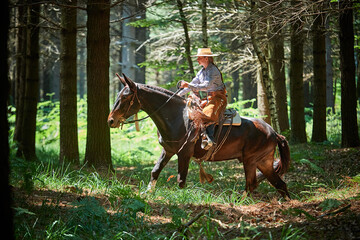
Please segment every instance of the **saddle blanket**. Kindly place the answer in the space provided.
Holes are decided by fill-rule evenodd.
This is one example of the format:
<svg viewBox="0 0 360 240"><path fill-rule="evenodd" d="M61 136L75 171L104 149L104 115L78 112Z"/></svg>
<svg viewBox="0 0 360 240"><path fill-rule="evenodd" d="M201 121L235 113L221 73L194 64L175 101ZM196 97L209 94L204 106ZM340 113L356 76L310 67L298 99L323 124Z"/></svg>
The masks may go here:
<svg viewBox="0 0 360 240"><path fill-rule="evenodd" d="M231 116L233 116L233 121L232 125L235 126L240 126L241 124L241 118L239 114L236 110L232 109L226 109L224 113L224 116L226 119L223 125L227 126L231 124Z"/></svg>

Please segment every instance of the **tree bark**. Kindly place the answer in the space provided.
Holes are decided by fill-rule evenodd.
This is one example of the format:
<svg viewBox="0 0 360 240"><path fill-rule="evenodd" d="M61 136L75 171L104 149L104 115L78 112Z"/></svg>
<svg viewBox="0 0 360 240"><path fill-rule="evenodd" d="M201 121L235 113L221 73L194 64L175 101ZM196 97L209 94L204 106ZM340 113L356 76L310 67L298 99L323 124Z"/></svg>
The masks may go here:
<svg viewBox="0 0 360 240"><path fill-rule="evenodd" d="M179 12L180 16L180 20L184 30L185 40L185 56L188 62L189 66L190 73L193 78L195 75L192 61L191 56L191 47L189 34L188 32L187 19L183 10L183 4L181 0L177 0L177 5Z"/></svg>
<svg viewBox="0 0 360 240"><path fill-rule="evenodd" d="M18 150L17 155L23 157L27 160L36 160L35 146L36 124L37 106L39 91L39 21L40 4L30 4L27 15L28 16L27 43L26 70L24 100L24 111L23 120L21 126L21 133L22 135ZM32 1L31 3L36 3L36 1Z"/></svg>
<svg viewBox="0 0 360 240"><path fill-rule="evenodd" d="M290 101L291 133L290 138L291 142L296 143L305 143L307 140L306 133L304 109L304 97L303 78L304 56L303 50L304 44L304 34L302 29L302 25L300 20L296 20L291 26L291 35L290 39L291 45L290 68ZM291 4L295 6L296 0L292 0Z"/></svg>
<svg viewBox="0 0 360 240"><path fill-rule="evenodd" d="M106 124L107 116L109 112L109 46L110 42L109 31L110 5L110 0L89 0L87 6L87 12L88 16L87 25L87 101L88 105L87 114L87 134L86 145L85 162L93 166L97 169L109 169L113 170L111 159L110 142L110 130Z"/></svg>
<svg viewBox="0 0 360 240"><path fill-rule="evenodd" d="M122 23L122 37L121 42L122 40L121 56L122 72L128 77L137 82L136 75L136 61L135 57L136 43L136 31L134 26L129 25L133 20L133 16L137 10L135 5L135 1L128 0L124 1L122 13L124 20Z"/></svg>
<svg viewBox="0 0 360 240"><path fill-rule="evenodd" d="M257 96L257 84L256 79L254 79L253 75L255 75L254 72L251 71L249 67L247 67L243 70L246 72L242 74L242 100L250 100L255 98L256 100ZM256 102L254 103L249 102L244 104L244 108L248 108L252 106L255 108L256 108Z"/></svg>
<svg viewBox="0 0 360 240"><path fill-rule="evenodd" d="M61 32L61 50L60 59L61 63L60 68L60 162L64 161L79 164L78 136L77 121L77 51L76 47L77 21L76 19L77 15L77 11L75 7L62 7L61 12L61 23L63 28ZM73 6L77 6L77 0L67 0L65 5Z"/></svg>
<svg viewBox="0 0 360 240"><path fill-rule="evenodd" d="M340 10L339 21L340 59L341 81L341 108L342 130L342 147L353 147L360 146L359 136L358 132L357 115L356 106L357 108L355 76L354 43L353 16L352 4L352 0L339 0L339 6Z"/></svg>
<svg viewBox="0 0 360 240"><path fill-rule="evenodd" d="M252 18L250 22L250 31L251 41L258 58L261 68L261 79L264 89L269 105L269 109L271 121L271 125L275 131L279 132L280 130L278 115L276 108L276 102L274 96L273 87L269 78L269 70L267 60L263 50L260 48L258 34L256 33L257 29L256 9L257 7L255 1L251 0L251 6Z"/></svg>
<svg viewBox="0 0 360 240"><path fill-rule="evenodd" d="M24 106L25 87L26 65L26 56L27 26L26 28L27 22L27 6L18 6L17 10L18 14L17 18L19 27L18 29L16 50L17 54L16 61L16 69L15 92L16 119L14 135L14 142L16 142L17 146L22 142L22 129Z"/></svg>
<svg viewBox="0 0 360 240"><path fill-rule="evenodd" d="M202 10L202 39L203 47L206 48L208 47L208 43L207 26L207 2L206 0L202 0L202 4L201 8Z"/></svg>
<svg viewBox="0 0 360 240"><path fill-rule="evenodd" d="M334 91L333 70L332 61L333 63L332 56L332 47L330 35L330 32L328 32L329 26L329 17L326 21L326 26L327 32L325 36L326 56L326 106L331 108L333 113L334 111L335 113L335 104Z"/></svg>
<svg viewBox="0 0 360 240"><path fill-rule="evenodd" d="M78 79L79 95L80 99L84 99L84 97L86 93L86 72L85 74L86 68L86 61L85 56L86 52L84 48L79 48L78 54L79 56L79 60L78 64L79 70L78 76L79 75Z"/></svg>
<svg viewBox="0 0 360 240"><path fill-rule="evenodd" d="M268 100L266 94L264 90L263 81L261 80L262 76L262 71L259 69L257 72L257 103L259 112L262 117L262 118L266 123L271 124L271 119L270 115L269 106Z"/></svg>
<svg viewBox="0 0 360 240"><path fill-rule="evenodd" d="M325 14L320 14L315 16L315 20L312 27L313 37L313 60L314 82L314 87L313 85L314 93L313 124L312 139L313 142L322 142L327 140L326 133L326 63L325 56L326 52L325 47L325 26L324 28Z"/></svg>
<svg viewBox="0 0 360 240"><path fill-rule="evenodd" d="M269 79L274 87L274 93L276 105L276 111L277 111L280 130L281 133L289 129L289 120L287 108L286 84L285 73L284 50L284 40L282 34L282 32L277 23L269 21L268 26L269 27L268 36L270 38L268 42L268 57L269 75Z"/></svg>
<svg viewBox="0 0 360 240"><path fill-rule="evenodd" d="M0 77L2 84L0 98L0 159L1 163L0 178L1 202L0 209L2 221L1 227L0 227L2 235L11 240L15 239L14 232L11 191L9 183L10 168L9 163L9 144L8 140L9 128L7 116L7 103L9 95L10 85L9 81L8 56L8 50L9 20L9 3L7 0L2 3L1 14L2 18L0 44L0 50L1 54L0 61Z"/></svg>
<svg viewBox="0 0 360 240"><path fill-rule="evenodd" d="M136 82L141 83L145 83L145 77L146 67L144 66L140 67L139 64L145 62L146 60L146 46L144 45L139 49L135 52L135 56L136 70L135 78ZM145 27L138 27L135 29L136 41L137 39L136 45L136 49L148 39L148 29ZM140 12L137 16L136 18L137 20L146 19L146 7L143 5L148 1L146 0L140 0L138 1L138 5L137 7Z"/></svg>

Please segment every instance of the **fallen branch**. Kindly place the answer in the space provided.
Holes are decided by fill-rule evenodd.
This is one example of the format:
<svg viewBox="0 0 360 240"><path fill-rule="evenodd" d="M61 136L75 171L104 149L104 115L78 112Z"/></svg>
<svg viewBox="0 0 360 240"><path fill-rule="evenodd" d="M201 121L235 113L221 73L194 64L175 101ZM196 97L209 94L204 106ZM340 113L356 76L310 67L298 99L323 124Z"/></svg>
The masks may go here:
<svg viewBox="0 0 360 240"><path fill-rule="evenodd" d="M184 232L182 231L189 227L199 219L205 214L205 209L202 210L202 211L198 213L195 217L188 222L179 227L178 232Z"/></svg>
<svg viewBox="0 0 360 240"><path fill-rule="evenodd" d="M345 211L352 206L350 205L352 204L349 204L344 207L333 212L326 213L319 216L318 218L322 218L326 216L332 216Z"/></svg>

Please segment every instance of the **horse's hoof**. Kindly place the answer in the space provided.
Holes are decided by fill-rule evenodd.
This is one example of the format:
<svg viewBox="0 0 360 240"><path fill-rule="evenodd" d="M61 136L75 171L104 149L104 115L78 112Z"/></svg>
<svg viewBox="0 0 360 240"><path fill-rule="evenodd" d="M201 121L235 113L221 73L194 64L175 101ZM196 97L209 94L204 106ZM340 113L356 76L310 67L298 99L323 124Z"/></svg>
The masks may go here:
<svg viewBox="0 0 360 240"><path fill-rule="evenodd" d="M151 180L148 185L145 191L141 192L141 195L145 195L151 193L152 193L155 188L157 180Z"/></svg>
<svg viewBox="0 0 360 240"><path fill-rule="evenodd" d="M186 183L184 182L180 182L179 184L179 188L183 189L184 187L185 189Z"/></svg>

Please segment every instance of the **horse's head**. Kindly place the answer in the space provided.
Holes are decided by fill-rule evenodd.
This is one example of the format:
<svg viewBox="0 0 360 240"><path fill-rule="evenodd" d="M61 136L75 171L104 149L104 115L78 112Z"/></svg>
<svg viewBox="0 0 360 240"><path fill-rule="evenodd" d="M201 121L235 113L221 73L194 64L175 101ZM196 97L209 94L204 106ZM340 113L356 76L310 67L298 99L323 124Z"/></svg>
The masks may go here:
<svg viewBox="0 0 360 240"><path fill-rule="evenodd" d="M123 78L119 76L120 81L126 86L118 93L117 98L111 111L108 117L108 123L109 127L114 128L118 128L121 123L125 122L126 119L135 114L140 110L140 105L137 94L137 85L123 74Z"/></svg>

